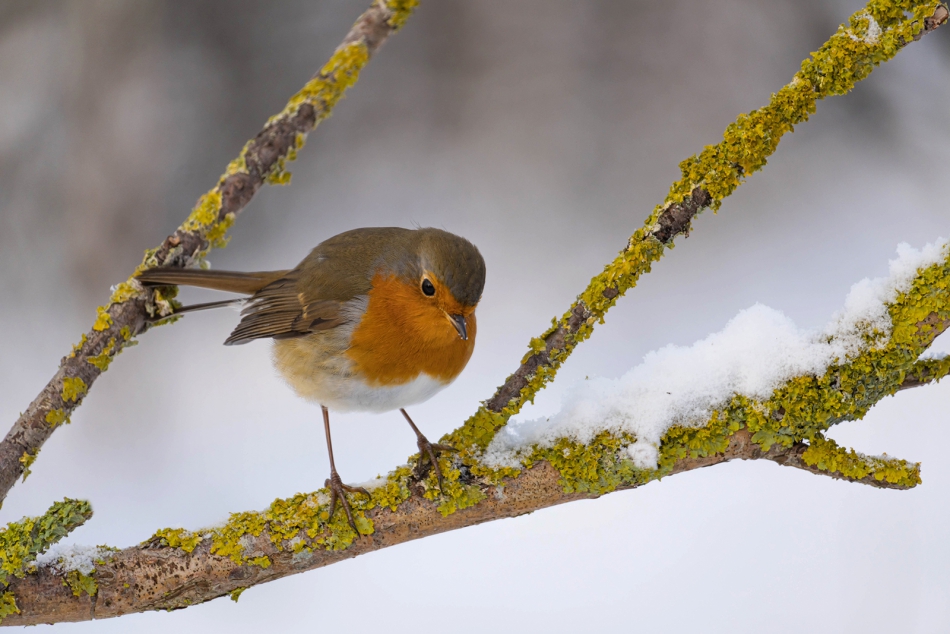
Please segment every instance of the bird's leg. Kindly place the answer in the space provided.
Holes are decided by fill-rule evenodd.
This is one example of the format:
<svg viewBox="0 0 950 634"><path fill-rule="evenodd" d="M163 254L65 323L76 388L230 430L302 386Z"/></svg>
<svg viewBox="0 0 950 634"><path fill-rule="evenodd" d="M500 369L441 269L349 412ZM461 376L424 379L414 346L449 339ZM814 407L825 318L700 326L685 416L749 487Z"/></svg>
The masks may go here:
<svg viewBox="0 0 950 634"><path fill-rule="evenodd" d="M424 466L426 459L430 462L436 474L441 492L443 485L443 478L439 464L437 459L442 451L456 451L453 447L446 445L430 443L417 427L404 409L399 410L404 416L417 436L417 446L419 450L419 460L417 464L417 477L422 478L424 474Z"/></svg>
<svg viewBox="0 0 950 634"><path fill-rule="evenodd" d="M335 467L330 431L328 407L321 406L331 469L330 477L325 482L325 486L330 490L331 498L328 522L333 516L338 498L345 512L349 524L357 535L361 535L355 524L350 506L346 498L345 492L358 493L371 497L370 493L365 488L349 486L343 483Z"/></svg>

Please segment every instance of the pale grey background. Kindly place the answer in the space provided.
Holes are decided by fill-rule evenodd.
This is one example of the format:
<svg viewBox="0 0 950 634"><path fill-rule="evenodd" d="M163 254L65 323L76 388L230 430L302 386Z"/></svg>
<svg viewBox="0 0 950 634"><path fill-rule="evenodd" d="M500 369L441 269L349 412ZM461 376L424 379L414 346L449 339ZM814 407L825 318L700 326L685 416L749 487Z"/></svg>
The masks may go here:
<svg viewBox="0 0 950 634"><path fill-rule="evenodd" d="M853 0L691 1L430 0L385 47L293 165L293 185L262 190L239 220L229 249L211 255L215 268L285 268L319 241L345 229L368 225L436 225L466 236L482 249L490 267L474 357L457 383L412 413L431 439L457 426L518 363L527 342L563 310L665 194L681 160L717 139L737 114L761 105L861 2ZM860 450L924 461L924 485L910 492L877 491L763 463L738 463L686 474L643 488L427 539L248 590L237 605L225 599L174 613L155 613L58 628L78 632L418 631L484 632L591 630L725 632L946 632L950 627L948 383L888 398L863 421L840 426L832 436ZM367 0L308 2L4 0L0 5L0 299L0 421L11 422L41 388L117 282L180 221L245 142L326 59ZM562 388L587 375L618 376L662 344L691 344L757 301L782 310L804 327L820 327L861 277L883 274L898 241L919 245L948 234L945 178L950 149L950 33L938 32L906 50L845 98L830 99L718 213L700 216L691 235L610 313L607 323L573 356L536 411L554 408ZM2 522L37 513L65 495L92 500L97 515L70 538L82 544L132 545L164 526L198 527L322 484L328 468L317 408L296 399L271 371L267 344L221 347L237 316L223 310L151 332L112 365L68 425L45 446L26 485L17 485L0 514ZM390 469L414 450L414 437L397 414L336 416L336 459L345 479L358 482Z"/></svg>

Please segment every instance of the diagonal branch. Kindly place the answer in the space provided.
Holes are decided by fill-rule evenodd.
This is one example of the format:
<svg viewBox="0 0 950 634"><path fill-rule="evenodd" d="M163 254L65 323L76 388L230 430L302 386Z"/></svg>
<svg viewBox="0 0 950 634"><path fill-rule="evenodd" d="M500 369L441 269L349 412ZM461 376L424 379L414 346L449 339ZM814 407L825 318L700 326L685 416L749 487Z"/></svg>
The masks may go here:
<svg viewBox="0 0 950 634"><path fill-rule="evenodd" d="M682 178L673 185L664 203L657 206L641 228L635 232L617 258L594 277L567 312L539 337L532 339L520 365L464 425L444 439L473 453L485 448L498 430L549 382L576 346L590 336L596 323L602 323L607 311L672 247L675 236L689 233L691 220L706 207L716 209L750 175L765 166L768 157L776 150L783 135L814 113L818 99L845 94L859 81L869 75L874 67L891 59L899 50L945 23L950 15L947 5L935 1L907 0L891 3L872 0L865 8L853 15L811 58L804 61L792 81L772 96L768 105L741 117L727 128L722 141L681 163Z"/></svg>
<svg viewBox="0 0 950 634"><path fill-rule="evenodd" d="M226 245L225 234L239 214L264 183L283 184L289 182L290 175L285 168L303 145L307 134L329 115L334 106L357 80L360 71L389 35L402 26L419 0L373 0L372 6L360 16L326 65L290 100L284 110L270 119L258 135L247 143L237 159L231 162L215 187L202 196L189 218L157 248L147 251L143 262L126 282L118 285L106 305L99 308L97 318L91 329L62 361L55 375L14 424L0 445L0 503L36 457L41 447L59 425L67 422L97 378L106 370L114 357L148 327L147 318L169 314L171 297L146 292L133 278L141 269L159 266L191 266L200 262L209 249Z"/></svg>

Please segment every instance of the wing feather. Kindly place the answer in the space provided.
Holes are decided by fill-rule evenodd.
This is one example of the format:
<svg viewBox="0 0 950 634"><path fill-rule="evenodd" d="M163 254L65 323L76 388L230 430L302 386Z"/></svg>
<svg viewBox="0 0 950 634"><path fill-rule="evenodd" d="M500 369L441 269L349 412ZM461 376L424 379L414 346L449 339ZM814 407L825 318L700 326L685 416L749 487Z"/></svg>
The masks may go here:
<svg viewBox="0 0 950 634"><path fill-rule="evenodd" d="M255 339L266 338L284 339L298 337L333 328L346 322L341 313L344 302L315 298L311 299L302 293L298 293L296 288L300 273L295 269L282 278L277 280L266 286L252 296L242 311L242 320L225 342L225 345L242 344Z"/></svg>
<svg viewBox="0 0 950 634"><path fill-rule="evenodd" d="M406 266L406 254L411 252L415 231L399 228L360 228L339 234L321 243L295 268L272 280L253 294L242 312L242 320L225 343L229 345L240 344L258 338L293 338L331 329L348 322L352 311L342 309L356 298L366 295L372 287L371 280L375 270L384 265L391 271Z"/></svg>

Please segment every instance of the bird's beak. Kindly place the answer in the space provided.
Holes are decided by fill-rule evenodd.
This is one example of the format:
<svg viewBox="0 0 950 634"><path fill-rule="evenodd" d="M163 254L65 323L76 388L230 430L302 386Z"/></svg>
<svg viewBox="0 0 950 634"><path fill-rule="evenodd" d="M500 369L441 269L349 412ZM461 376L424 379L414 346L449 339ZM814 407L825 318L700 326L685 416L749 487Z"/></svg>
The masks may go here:
<svg viewBox="0 0 950 634"><path fill-rule="evenodd" d="M446 313L450 321L457 331L462 340L468 340L465 317L460 314L456 314L450 315Z"/></svg>

